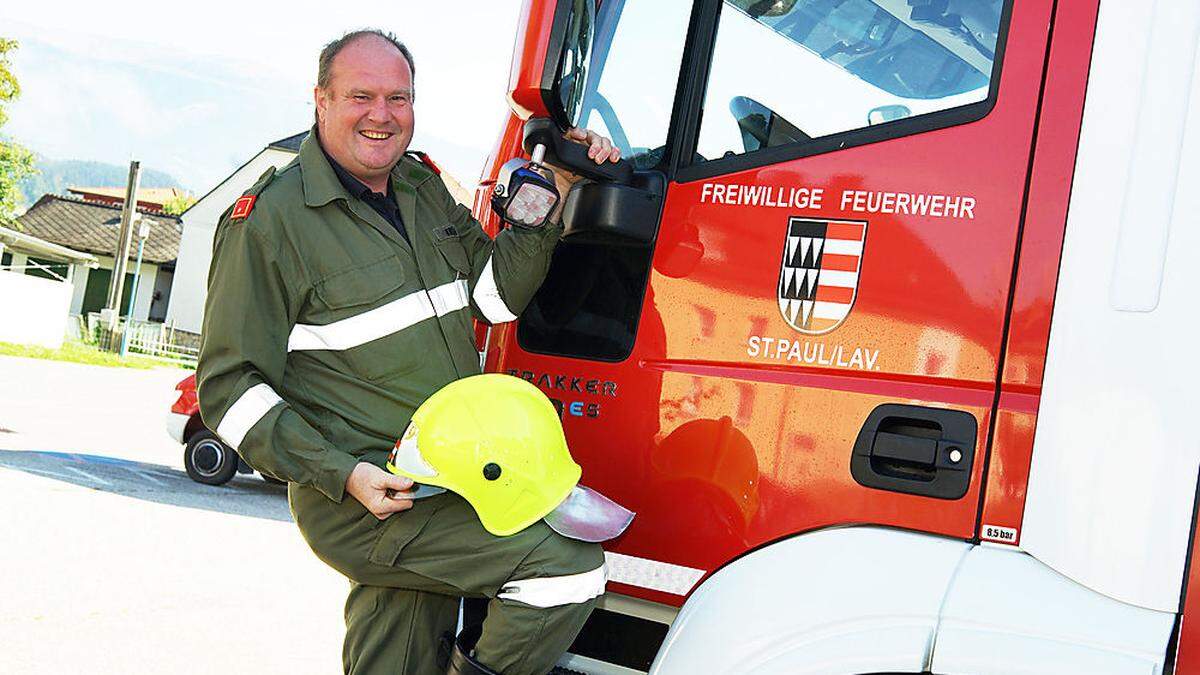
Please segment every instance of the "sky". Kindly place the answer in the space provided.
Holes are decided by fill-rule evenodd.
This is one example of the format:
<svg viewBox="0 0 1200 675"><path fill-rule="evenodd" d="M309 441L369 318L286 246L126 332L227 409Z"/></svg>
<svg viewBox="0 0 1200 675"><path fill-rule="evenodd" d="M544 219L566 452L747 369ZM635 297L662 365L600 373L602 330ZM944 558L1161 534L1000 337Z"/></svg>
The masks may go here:
<svg viewBox="0 0 1200 675"><path fill-rule="evenodd" d="M132 159L172 175L194 194L203 194L270 142L301 132L311 126L317 56L323 44L354 28L377 27L392 31L412 49L416 66L416 132L411 148L423 150L465 185L475 184L507 113L506 88L521 0L462 0L452 3L420 3L409 0L352 8L349 3L303 0L284 3L216 0L206 3L136 0L99 3L70 0L63 2L7 2L0 5L0 36L18 39L20 46L11 63L23 91L1 133L49 158L93 160L125 165Z"/></svg>

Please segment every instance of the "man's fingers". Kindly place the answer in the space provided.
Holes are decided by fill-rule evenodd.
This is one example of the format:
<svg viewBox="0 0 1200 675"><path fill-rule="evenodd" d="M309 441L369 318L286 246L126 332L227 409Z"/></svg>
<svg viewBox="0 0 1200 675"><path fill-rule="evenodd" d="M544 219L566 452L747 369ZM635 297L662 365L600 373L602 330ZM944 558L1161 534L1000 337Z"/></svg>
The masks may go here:
<svg viewBox="0 0 1200 675"><path fill-rule="evenodd" d="M599 152L595 155L595 161L599 164L609 160L616 148L614 147L609 139L603 137Z"/></svg>
<svg viewBox="0 0 1200 675"><path fill-rule="evenodd" d="M612 147L611 143L607 138L601 137L597 137L592 140L588 152L588 156L594 160L598 164L604 163L611 151Z"/></svg>
<svg viewBox="0 0 1200 675"><path fill-rule="evenodd" d="M410 489L414 483L409 477L386 473L384 487L389 490L401 491L405 491Z"/></svg>
<svg viewBox="0 0 1200 675"><path fill-rule="evenodd" d="M389 498L382 498L376 502L370 510L377 519L382 520L395 513L410 509L413 504L412 500L407 499Z"/></svg>
<svg viewBox="0 0 1200 675"><path fill-rule="evenodd" d="M609 138L590 130L576 127L571 129L564 133L564 138L589 146L587 156L598 164L603 164L606 160L615 163L620 160L620 150L614 146Z"/></svg>

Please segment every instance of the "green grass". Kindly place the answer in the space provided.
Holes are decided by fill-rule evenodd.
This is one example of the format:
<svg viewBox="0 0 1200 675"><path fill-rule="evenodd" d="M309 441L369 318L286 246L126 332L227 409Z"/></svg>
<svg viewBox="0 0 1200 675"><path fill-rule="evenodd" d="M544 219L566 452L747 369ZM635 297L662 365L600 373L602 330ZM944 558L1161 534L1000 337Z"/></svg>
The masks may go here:
<svg viewBox="0 0 1200 675"><path fill-rule="evenodd" d="M52 360L110 367L124 367L140 369L149 369L161 367L170 367L169 363L131 354L124 358L116 354L103 351L94 346L78 342L65 342L60 349L54 350L43 347L0 342L0 355Z"/></svg>

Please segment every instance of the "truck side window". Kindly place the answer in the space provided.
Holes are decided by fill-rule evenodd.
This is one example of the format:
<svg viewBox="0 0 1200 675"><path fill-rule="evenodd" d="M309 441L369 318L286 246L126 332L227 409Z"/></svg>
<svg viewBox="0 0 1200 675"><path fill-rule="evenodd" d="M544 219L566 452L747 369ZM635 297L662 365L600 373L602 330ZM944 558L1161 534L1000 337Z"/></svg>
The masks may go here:
<svg viewBox="0 0 1200 675"><path fill-rule="evenodd" d="M693 0L628 0L597 3L593 0L573 0L558 73L558 96L571 123L606 134L639 169L654 168L663 157L692 9ZM650 269L652 249L646 246L616 246L604 243L567 240L558 245L541 289L522 315L517 330L518 342L526 351L584 359L618 361L629 356L636 336Z"/></svg>
<svg viewBox="0 0 1200 675"><path fill-rule="evenodd" d="M720 15L696 153L708 160L749 153L768 147L798 144L911 117L917 117L985 102L989 97L1005 0L726 0Z"/></svg>
<svg viewBox="0 0 1200 675"><path fill-rule="evenodd" d="M591 0L577 0L573 9L559 77L561 98L566 112L576 126L585 127L606 134L621 150L626 158L665 145L692 5L691 0L627 0L623 2L603 2L597 10Z"/></svg>

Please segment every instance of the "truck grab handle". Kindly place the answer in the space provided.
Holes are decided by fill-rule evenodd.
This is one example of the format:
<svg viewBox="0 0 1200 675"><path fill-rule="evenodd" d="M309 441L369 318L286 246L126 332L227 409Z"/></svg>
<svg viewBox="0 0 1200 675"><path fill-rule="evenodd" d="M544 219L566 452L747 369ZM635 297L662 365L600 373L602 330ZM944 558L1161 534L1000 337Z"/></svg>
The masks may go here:
<svg viewBox="0 0 1200 675"><path fill-rule="evenodd" d="M547 118L531 118L524 125L524 148L529 153L539 144L546 146L546 162L568 169L584 177L597 181L627 184L631 181L633 173L633 164L624 158L615 163L607 162L597 165L587 154L587 147L564 139L563 133L553 121Z"/></svg>

